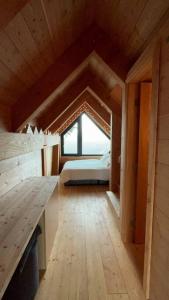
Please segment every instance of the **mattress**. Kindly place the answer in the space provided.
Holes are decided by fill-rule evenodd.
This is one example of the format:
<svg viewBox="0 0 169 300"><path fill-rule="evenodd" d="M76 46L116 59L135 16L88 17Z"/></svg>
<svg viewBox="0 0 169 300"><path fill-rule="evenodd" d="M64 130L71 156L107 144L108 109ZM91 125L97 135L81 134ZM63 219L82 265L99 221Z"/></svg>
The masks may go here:
<svg viewBox="0 0 169 300"><path fill-rule="evenodd" d="M108 181L109 179L109 170L110 170L102 160L94 159L90 159L86 160L79 160L69 161L65 163L62 171L60 176L62 184L63 183L65 183L69 181L76 180L97 180Z"/></svg>

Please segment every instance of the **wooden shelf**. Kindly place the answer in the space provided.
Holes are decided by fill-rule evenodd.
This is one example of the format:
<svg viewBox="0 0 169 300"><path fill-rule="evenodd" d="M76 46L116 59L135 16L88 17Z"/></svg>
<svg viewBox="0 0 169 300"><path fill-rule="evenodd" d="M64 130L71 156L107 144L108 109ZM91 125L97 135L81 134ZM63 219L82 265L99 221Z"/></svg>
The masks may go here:
<svg viewBox="0 0 169 300"><path fill-rule="evenodd" d="M35 177L29 178L25 180L21 183L17 185L11 190L0 198L0 298L2 297L7 286L27 245L34 230L40 219L55 188L57 181L57 176L51 177Z"/></svg>

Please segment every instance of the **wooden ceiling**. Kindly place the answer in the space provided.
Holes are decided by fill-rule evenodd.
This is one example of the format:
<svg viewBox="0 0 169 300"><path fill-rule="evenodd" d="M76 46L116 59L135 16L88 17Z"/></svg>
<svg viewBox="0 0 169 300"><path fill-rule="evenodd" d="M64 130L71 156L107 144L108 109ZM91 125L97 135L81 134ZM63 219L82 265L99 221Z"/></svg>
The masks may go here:
<svg viewBox="0 0 169 300"><path fill-rule="evenodd" d="M92 23L92 16L90 7L87 0L73 1L68 0L64 1L60 0L33 0L31 1L5 0L1 6L0 13L0 23L1 27L0 36L0 97L4 103L10 104L14 104L20 96L42 76L48 68L80 35ZM27 4L23 6L26 2Z"/></svg>
<svg viewBox="0 0 169 300"><path fill-rule="evenodd" d="M132 63L136 60L152 37L156 33L159 28L169 15L169 0L98 0L97 2L96 19L96 23L110 35L113 42L116 48L122 52Z"/></svg>
<svg viewBox="0 0 169 300"><path fill-rule="evenodd" d="M58 133L62 133L70 124L76 120L78 116L84 112L88 113L101 128L108 134L110 134L110 115L100 103L99 100L94 97L89 89L87 89L82 92L72 104L68 107L65 106L65 109L62 114L60 114L56 120L49 126L48 130L53 133L58 132Z"/></svg>
<svg viewBox="0 0 169 300"><path fill-rule="evenodd" d="M111 98L108 92L115 98L121 99L121 86L125 81L127 72L133 63L153 36L156 29L159 29L163 22L169 14L169 0L97 0L93 1L85 0L1 0L0 19L0 102L12 108L13 130L17 130L20 125L24 126L26 121L34 121L37 117L42 120L40 114L44 115L44 109L51 105L58 95L63 93L74 81L78 80L86 69L90 70L89 80L94 74L94 81L90 84L96 87L96 80L107 88L106 97ZM104 92L98 96L105 98ZM87 83L81 83L85 88ZM91 56L94 50L96 55ZM92 59L88 59L89 55Z"/></svg>

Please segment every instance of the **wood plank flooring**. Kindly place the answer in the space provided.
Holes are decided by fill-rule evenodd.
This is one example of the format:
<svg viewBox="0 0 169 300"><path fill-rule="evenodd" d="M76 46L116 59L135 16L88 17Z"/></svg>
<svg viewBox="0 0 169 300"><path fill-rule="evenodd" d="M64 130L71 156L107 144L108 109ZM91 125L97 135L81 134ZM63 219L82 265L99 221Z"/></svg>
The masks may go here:
<svg viewBox="0 0 169 300"><path fill-rule="evenodd" d="M40 287L35 300L130 300L144 300L144 294L139 280L139 276L131 259L128 250L121 241L116 220L108 203L105 191L105 187L88 186L84 187L65 187L58 185L58 198L56 199L58 206L58 211L57 216L59 224L52 253L47 270L41 281Z"/></svg>

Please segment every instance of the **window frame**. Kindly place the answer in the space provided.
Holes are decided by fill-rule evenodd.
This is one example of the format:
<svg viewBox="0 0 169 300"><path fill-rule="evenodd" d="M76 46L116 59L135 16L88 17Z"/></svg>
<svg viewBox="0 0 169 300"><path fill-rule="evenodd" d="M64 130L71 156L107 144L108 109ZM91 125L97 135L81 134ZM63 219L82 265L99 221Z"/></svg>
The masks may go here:
<svg viewBox="0 0 169 300"><path fill-rule="evenodd" d="M100 156L103 154L83 154L82 151L82 116L83 114L87 115L88 118L96 125L98 129L100 129L103 134L110 140L110 136L92 119L88 114L84 113L82 113L76 120L75 119L63 133L62 131L61 138L61 155L64 156ZM64 153L64 135L73 127L75 123L78 123L77 132L77 153L71 154L73 153Z"/></svg>

